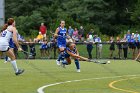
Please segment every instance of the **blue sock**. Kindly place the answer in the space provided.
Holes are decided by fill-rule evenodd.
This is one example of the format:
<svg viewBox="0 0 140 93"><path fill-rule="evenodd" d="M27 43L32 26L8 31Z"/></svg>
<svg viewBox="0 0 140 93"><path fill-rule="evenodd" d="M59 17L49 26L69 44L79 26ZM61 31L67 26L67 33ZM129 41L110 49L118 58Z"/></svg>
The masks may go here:
<svg viewBox="0 0 140 93"><path fill-rule="evenodd" d="M8 56L6 56L5 59L5 61L8 61Z"/></svg>
<svg viewBox="0 0 140 93"><path fill-rule="evenodd" d="M75 59L75 64L77 69L81 69L80 68L79 60Z"/></svg>
<svg viewBox="0 0 140 93"><path fill-rule="evenodd" d="M58 61L60 61L62 57L61 56L61 52L58 57Z"/></svg>

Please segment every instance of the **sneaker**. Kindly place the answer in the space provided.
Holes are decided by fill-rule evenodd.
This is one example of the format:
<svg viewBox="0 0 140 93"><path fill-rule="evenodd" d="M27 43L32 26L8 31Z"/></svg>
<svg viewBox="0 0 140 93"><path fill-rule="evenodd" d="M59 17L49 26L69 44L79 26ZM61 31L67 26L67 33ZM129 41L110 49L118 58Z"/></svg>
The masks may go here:
<svg viewBox="0 0 140 93"><path fill-rule="evenodd" d="M5 63L9 62L7 61L3 62Z"/></svg>
<svg viewBox="0 0 140 93"><path fill-rule="evenodd" d="M15 75L19 75L23 73L25 71L20 69L19 68L18 72L15 73Z"/></svg>
<svg viewBox="0 0 140 93"><path fill-rule="evenodd" d="M61 61L56 60L56 63L59 67L61 65L60 62Z"/></svg>
<svg viewBox="0 0 140 93"><path fill-rule="evenodd" d="M61 66L64 68L66 68L66 63L65 65L62 61L61 64Z"/></svg>
<svg viewBox="0 0 140 93"><path fill-rule="evenodd" d="M81 73L80 69L77 69L78 74L80 71Z"/></svg>

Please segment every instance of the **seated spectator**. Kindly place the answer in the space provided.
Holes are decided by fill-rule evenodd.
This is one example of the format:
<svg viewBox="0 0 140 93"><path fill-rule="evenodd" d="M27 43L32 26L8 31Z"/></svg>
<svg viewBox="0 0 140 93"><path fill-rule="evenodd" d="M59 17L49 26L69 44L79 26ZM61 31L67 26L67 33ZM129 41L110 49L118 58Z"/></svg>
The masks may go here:
<svg viewBox="0 0 140 93"><path fill-rule="evenodd" d="M39 42L43 41L43 36L40 31L39 34L34 40L35 42Z"/></svg>
<svg viewBox="0 0 140 93"><path fill-rule="evenodd" d="M40 52L41 54L41 58L43 58L47 57L47 50L46 52L47 48L47 41L45 40L44 39L42 43L41 41Z"/></svg>

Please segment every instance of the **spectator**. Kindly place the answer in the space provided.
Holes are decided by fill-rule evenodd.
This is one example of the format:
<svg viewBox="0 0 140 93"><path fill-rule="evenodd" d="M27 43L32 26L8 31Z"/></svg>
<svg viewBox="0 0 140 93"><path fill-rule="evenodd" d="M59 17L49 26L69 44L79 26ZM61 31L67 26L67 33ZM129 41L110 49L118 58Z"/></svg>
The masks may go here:
<svg viewBox="0 0 140 93"><path fill-rule="evenodd" d="M138 37L136 37L135 40L135 42L138 54L137 52L138 55L140 52L140 40L139 42Z"/></svg>
<svg viewBox="0 0 140 93"><path fill-rule="evenodd" d="M79 33L78 31L79 37L79 38L82 42L84 39L84 31L83 26L80 26Z"/></svg>
<svg viewBox="0 0 140 93"><path fill-rule="evenodd" d="M78 31L76 27L73 33L73 36L72 37L75 42L79 42Z"/></svg>
<svg viewBox="0 0 140 93"><path fill-rule="evenodd" d="M130 30L129 29L126 35L127 42L129 42L131 38Z"/></svg>
<svg viewBox="0 0 140 93"><path fill-rule="evenodd" d="M35 42L39 42L43 41L43 36L40 31L39 34L37 37L37 38L34 39Z"/></svg>
<svg viewBox="0 0 140 93"><path fill-rule="evenodd" d="M44 24L45 23L41 23L40 29L39 30L43 36L43 40L44 38L46 40L47 28Z"/></svg>
<svg viewBox="0 0 140 93"><path fill-rule="evenodd" d="M42 43L41 41L40 51L41 55L41 58L45 58L47 55L47 50L46 52L47 48L47 41L45 40L44 39Z"/></svg>
<svg viewBox="0 0 140 93"><path fill-rule="evenodd" d="M117 37L117 44L116 42L118 50L118 56L120 60L122 57L122 45L120 37Z"/></svg>
<svg viewBox="0 0 140 93"><path fill-rule="evenodd" d="M52 48L54 53L54 59L56 59L56 51L58 47L57 46L57 41L53 36L51 40L52 44Z"/></svg>
<svg viewBox="0 0 140 93"><path fill-rule="evenodd" d="M113 56L113 52L115 51L115 45L114 38L112 37L110 37L110 39L109 43L111 43L109 50L110 50L110 58L114 57Z"/></svg>
<svg viewBox="0 0 140 93"><path fill-rule="evenodd" d="M100 44L101 42L100 36L99 38L97 35L94 35L94 41L97 45L98 54L97 52L98 57L96 58L101 58L102 56L102 44ZM99 43L99 44L98 45L98 43Z"/></svg>
<svg viewBox="0 0 140 93"><path fill-rule="evenodd" d="M135 35L134 33L134 39L138 38L139 36L138 32L137 30Z"/></svg>
<svg viewBox="0 0 140 93"><path fill-rule="evenodd" d="M72 39L72 37L74 30L70 27L72 26L69 26L68 33L68 34Z"/></svg>
<svg viewBox="0 0 140 93"><path fill-rule="evenodd" d="M87 35L87 41L84 42L87 44L87 49L88 55L89 57L87 58L92 59L92 53L91 55L93 47L93 43L94 43L92 35Z"/></svg>
<svg viewBox="0 0 140 93"><path fill-rule="evenodd" d="M128 43L126 37L124 37L123 42L122 40L123 44L123 47L122 45L124 55L124 59L127 59L128 49Z"/></svg>
<svg viewBox="0 0 140 93"><path fill-rule="evenodd" d="M28 53L27 55L28 49L28 47L24 38L24 37L19 34L18 35L18 41L19 41L24 52L23 52L25 57L23 58L28 59Z"/></svg>
<svg viewBox="0 0 140 93"><path fill-rule="evenodd" d="M31 41L33 40L31 39L29 39L30 54L29 57L31 59L35 59L36 54L35 43Z"/></svg>
<svg viewBox="0 0 140 93"><path fill-rule="evenodd" d="M130 45L132 49L132 59L135 59L135 55L136 45L134 37L134 33L132 33L131 40L130 41Z"/></svg>

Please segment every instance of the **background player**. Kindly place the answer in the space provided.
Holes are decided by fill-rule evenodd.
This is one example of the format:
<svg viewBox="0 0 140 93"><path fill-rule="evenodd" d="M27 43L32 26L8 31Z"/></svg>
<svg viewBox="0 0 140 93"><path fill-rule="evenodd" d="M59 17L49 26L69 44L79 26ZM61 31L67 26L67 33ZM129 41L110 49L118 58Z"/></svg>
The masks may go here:
<svg viewBox="0 0 140 93"><path fill-rule="evenodd" d="M65 27L65 21L61 21L60 23L60 27L57 28L55 32L54 37L57 38L57 45L59 49L60 52L57 60L56 61L57 65L60 65L60 60L63 60L64 58L64 51L66 47L66 33L67 31Z"/></svg>
<svg viewBox="0 0 140 93"><path fill-rule="evenodd" d="M84 59L88 60L88 58L84 58L80 56L79 57L79 53L77 49L75 44L72 42L68 42L66 46L66 49L64 53L65 55L66 61L65 59L62 63L64 68L66 64L67 65L71 64L71 60L70 56L74 58L75 63L77 71L78 72L80 72L80 68L79 59L86 60Z"/></svg>

